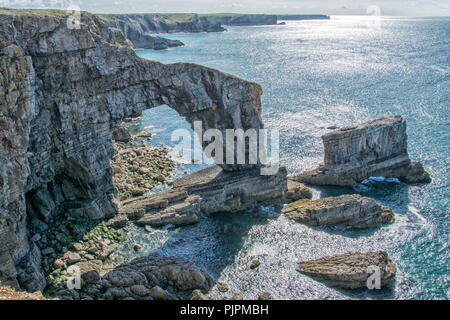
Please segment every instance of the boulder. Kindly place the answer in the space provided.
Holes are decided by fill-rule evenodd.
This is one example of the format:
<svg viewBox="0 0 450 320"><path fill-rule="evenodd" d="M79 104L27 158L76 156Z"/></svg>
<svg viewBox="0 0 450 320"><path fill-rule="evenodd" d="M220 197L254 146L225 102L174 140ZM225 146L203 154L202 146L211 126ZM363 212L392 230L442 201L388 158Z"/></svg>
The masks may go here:
<svg viewBox="0 0 450 320"><path fill-rule="evenodd" d="M148 298L160 300L170 300L177 299L177 296L187 299L192 295L193 290L202 290L209 291L213 285L213 280L207 272L198 268L192 264L181 258L167 257L155 253L148 256L135 259L130 262L117 267L103 276L101 283L105 293L104 299L123 299L130 298L137 299Z"/></svg>

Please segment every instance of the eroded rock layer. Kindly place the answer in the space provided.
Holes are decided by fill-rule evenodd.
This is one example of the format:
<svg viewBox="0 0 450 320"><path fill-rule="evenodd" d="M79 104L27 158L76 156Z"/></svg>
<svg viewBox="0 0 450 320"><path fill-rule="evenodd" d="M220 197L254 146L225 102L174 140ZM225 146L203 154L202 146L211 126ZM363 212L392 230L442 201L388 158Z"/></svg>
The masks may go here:
<svg viewBox="0 0 450 320"><path fill-rule="evenodd" d="M28 241L27 224L32 224L34 229L62 213L73 212L76 216L97 219L114 216L118 211L116 201L117 191L113 183L110 161L113 154L112 133L123 118L139 116L144 109L166 104L175 109L190 122L202 121L204 130L216 128L225 133L226 129L241 128L245 130L261 128L260 107L261 86L214 70L193 64L179 64L167 65L139 58L121 34L112 30L101 20L90 14L82 13L80 26L73 26L66 11L19 10L0 9L0 60L1 66L0 89L0 155L2 166L0 170L0 279L15 286L20 285L31 292L45 287L39 249ZM226 170L240 169L238 165L229 165Z"/></svg>
<svg viewBox="0 0 450 320"><path fill-rule="evenodd" d="M121 215L127 216L130 220L134 220L139 225L163 226L168 224L183 225L197 223L201 215L218 212L224 212L249 209L256 203L283 201L287 190L286 168L282 166L276 175L270 176L264 176L260 174L260 170L249 170L237 172L226 172L216 165L175 181L172 189L150 197L141 197L124 202L120 210Z"/></svg>
<svg viewBox="0 0 450 320"><path fill-rule="evenodd" d="M295 178L299 182L321 185L352 186L372 176L381 176L391 178L397 178L407 183L430 182L431 178L420 163L411 162L407 150L406 121L399 116L383 118L362 124L357 127L344 128L328 133L322 137L325 151L324 164L315 170L303 173Z"/></svg>
<svg viewBox="0 0 450 320"><path fill-rule="evenodd" d="M338 287L348 289L356 289L364 287L368 287L368 279L373 273L376 278L379 274L380 284L381 288L394 282L396 273L396 267L386 252L382 251L364 253L352 252L343 254L325 257L313 261L300 262L297 270L301 273L308 275L320 281L324 281L328 285L332 287ZM375 281L369 284L369 287L376 286L377 284Z"/></svg>
<svg viewBox="0 0 450 320"><path fill-rule="evenodd" d="M351 226L357 228L363 228L379 226L385 224L389 224L394 222L394 214L391 208L377 203L374 199L365 197L355 194L351 195L345 195L337 197L331 197L311 201L306 199L297 201L289 204L284 207L282 211L286 216L295 221L312 226L331 225L336 225Z"/></svg>

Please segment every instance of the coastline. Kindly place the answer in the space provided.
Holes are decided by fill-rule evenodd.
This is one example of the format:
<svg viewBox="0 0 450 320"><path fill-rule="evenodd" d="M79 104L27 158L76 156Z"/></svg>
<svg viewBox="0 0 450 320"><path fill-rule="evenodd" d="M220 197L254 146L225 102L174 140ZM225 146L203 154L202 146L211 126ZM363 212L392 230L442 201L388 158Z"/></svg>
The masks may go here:
<svg viewBox="0 0 450 320"><path fill-rule="evenodd" d="M169 298L172 296L166 294L165 292L159 291L158 292L159 288L155 294L155 292L151 293L156 296L157 295L161 295L158 297L162 297ZM210 288L211 287L211 283L209 283L206 285L202 282L203 284L199 285L202 286L203 290L206 290ZM115 292L117 295L110 294L114 297L117 298L124 297L124 293L120 293ZM125 222L123 220L117 219L119 221L115 221L113 222L114 224L117 222L119 226L120 225ZM148 289L150 290L154 288L156 286L152 286L152 288L147 288L144 290L146 293L144 294L149 295L151 294L146 291L145 290ZM162 289L168 291L169 293L172 289L168 287L167 287L166 289ZM70 297L66 295L61 295L61 297L66 298ZM138 284L133 284L133 286L137 285ZM138 288L135 288L135 290L138 290ZM183 264L184 264L184 262L180 262ZM131 267L129 268L135 268L133 267L135 266ZM108 247L109 247L109 245L105 246ZM85 262L86 261L82 261L80 262ZM206 282L209 282L207 279ZM132 296L135 297L136 299L136 296ZM135 116L135 114L132 115ZM207 276L204 277L207 278ZM68 293L66 292L65 292L66 294ZM144 288L139 288L142 289ZM294 200L293 198L292 200ZM68 258L70 258L69 256ZM75 260L77 260L76 258ZM79 262L81 261L77 261ZM178 263L177 261L176 263ZM196 287L195 289L197 289ZM186 295L185 297L187 297ZM128 266L127 267L128 269ZM190 269L190 266L189 267ZM73 299L73 296L72 297Z"/></svg>

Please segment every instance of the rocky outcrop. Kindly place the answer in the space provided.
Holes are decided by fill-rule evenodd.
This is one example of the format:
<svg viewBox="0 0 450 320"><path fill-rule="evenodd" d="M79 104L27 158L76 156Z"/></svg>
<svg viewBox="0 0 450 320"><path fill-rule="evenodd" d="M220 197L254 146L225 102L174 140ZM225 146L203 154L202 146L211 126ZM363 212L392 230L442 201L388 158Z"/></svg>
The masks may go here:
<svg viewBox="0 0 450 320"><path fill-rule="evenodd" d="M206 292L212 288L214 283L212 277L204 270L198 268L182 258L162 256L156 252L147 256L138 258L118 266L109 271L97 260L76 263L75 265L79 268L82 281L80 290L70 290L63 283L56 287L51 297L66 300L93 299L116 300L169 300L188 299L195 290L202 290Z"/></svg>
<svg viewBox="0 0 450 320"><path fill-rule="evenodd" d="M129 40L136 49L146 49L163 50L172 47L176 47L185 45L181 41L162 38L162 37L151 35L154 33L158 33L159 26L155 20L157 20L157 16L151 15L98 15L99 18L110 27L114 30L116 30ZM169 25L166 29L175 28L177 27Z"/></svg>
<svg viewBox="0 0 450 320"><path fill-rule="evenodd" d="M376 120L362 124L357 127L348 127L328 133L322 137L325 151L324 164L315 170L303 173L293 179L301 182L320 185L353 186L367 178L381 176L389 178L397 178L407 183L430 182L431 178L420 163L411 162L407 150L406 121L399 116L393 116Z"/></svg>
<svg viewBox="0 0 450 320"><path fill-rule="evenodd" d="M312 199L313 195L312 190L307 187L303 184L293 180L289 178L287 182L287 191L285 197L287 201L296 201L302 199Z"/></svg>
<svg viewBox="0 0 450 320"><path fill-rule="evenodd" d="M192 291L197 290L209 291L212 287L214 283L212 278L207 272L196 267L182 258L166 257L160 255L156 253L145 257L135 259L130 262L120 266L103 276L101 283L104 299L114 299L121 300L125 299L154 300L163 300L186 299L191 295Z"/></svg>
<svg viewBox="0 0 450 320"><path fill-rule="evenodd" d="M332 287L338 287L348 289L355 289L367 287L368 278L373 274L377 276L374 272L378 268L380 272L380 286L383 287L394 282L396 273L396 267L386 252L382 251L363 253L351 252L339 255L330 256L310 261L300 262L297 270L301 273L323 282Z"/></svg>
<svg viewBox="0 0 450 320"><path fill-rule="evenodd" d="M0 237L2 245L0 249L0 280L15 285L19 283L31 292L45 287L39 249L28 240L27 223L37 230L49 228L52 218L66 212L89 219L102 219L117 214L116 194L117 190L113 183L110 160L113 154L112 133L122 119L139 116L145 109L165 104L171 106L190 122L203 121L203 129L216 128L224 132L231 128L262 128L260 98L262 91L260 86L209 68L191 64L177 64L167 65L139 58L126 41L95 16L82 12L79 28L68 28L68 14L64 11L31 11L0 9L0 61L1 65L0 94L0 156L2 165L0 169ZM240 169L239 165L225 166L227 170Z"/></svg>
<svg viewBox="0 0 450 320"><path fill-rule="evenodd" d="M174 181L172 189L150 197L142 197L123 202L120 213L142 226L147 225L158 227L170 224L178 226L197 223L201 215L219 212L235 211L249 209L256 203L283 201L287 189L286 178L286 168L281 167L277 175L269 176L261 176L259 170L251 170L236 172L227 172L219 167L214 166Z"/></svg>
<svg viewBox="0 0 450 320"><path fill-rule="evenodd" d="M391 208L379 204L373 199L354 194L352 195L345 195L337 197L330 197L312 201L308 200L301 200L288 204L281 210L289 219L312 226L331 225L338 225L351 226L355 228L363 228L379 226L383 224L389 224L394 222L394 214Z"/></svg>

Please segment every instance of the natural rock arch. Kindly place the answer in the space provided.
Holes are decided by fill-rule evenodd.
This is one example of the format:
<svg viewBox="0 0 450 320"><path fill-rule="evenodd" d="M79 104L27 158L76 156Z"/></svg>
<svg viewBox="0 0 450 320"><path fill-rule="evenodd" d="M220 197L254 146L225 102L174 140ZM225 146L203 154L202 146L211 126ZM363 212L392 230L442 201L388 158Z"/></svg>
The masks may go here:
<svg viewBox="0 0 450 320"><path fill-rule="evenodd" d="M260 98L262 91L260 86L216 70L192 64L177 64L167 65L139 58L126 42L96 17L85 13L81 14L81 29L68 29L66 12L0 10L0 43L2 70L8 69L9 77L2 77L2 90L8 93L2 107L0 134L0 159L5 169L0 172L1 181L0 210L2 219L10 222L1 225L0 279L16 286L17 282L30 291L41 289L45 285L40 266L40 255L35 245L27 240L25 193L36 198L36 203L51 197L57 212L69 202L72 209L93 208L99 212L97 218L114 215L118 209L114 202L116 191L113 183L110 162L113 151L111 139L113 130L123 118L140 115L143 110L165 104L173 108L190 122L202 121L204 130L212 128L222 130L240 128L245 130L262 128ZM14 85L17 89L12 97L7 90ZM76 185L79 194L71 192L70 185ZM227 166L227 170L240 169L236 166Z"/></svg>

